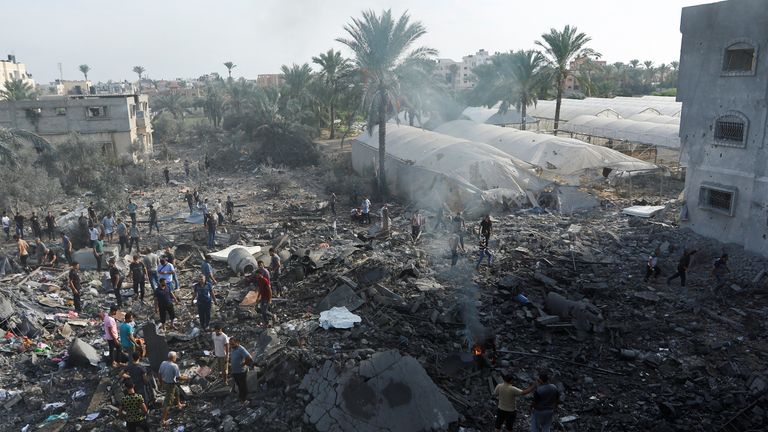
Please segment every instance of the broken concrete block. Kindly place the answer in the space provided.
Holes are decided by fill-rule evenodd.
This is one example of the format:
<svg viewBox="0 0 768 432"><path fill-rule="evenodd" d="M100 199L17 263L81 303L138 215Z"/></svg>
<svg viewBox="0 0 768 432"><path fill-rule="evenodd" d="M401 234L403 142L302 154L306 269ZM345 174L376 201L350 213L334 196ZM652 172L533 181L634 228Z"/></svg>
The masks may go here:
<svg viewBox="0 0 768 432"><path fill-rule="evenodd" d="M357 367L338 373L330 360L318 369L312 369L303 379L300 388L308 391L314 397L305 409L305 420L313 424L318 431L361 432L387 431L410 432L446 429L459 418L458 413L415 358L400 355L397 351L387 351L374 354L370 359L361 362Z"/></svg>
<svg viewBox="0 0 768 432"><path fill-rule="evenodd" d="M167 342L164 336L158 335L156 326L154 322L149 322L142 327L143 338L147 347L147 352L152 370L156 372L158 371L161 363L167 359L169 350Z"/></svg>
<svg viewBox="0 0 768 432"><path fill-rule="evenodd" d="M323 311L338 306L338 307L345 306L349 311L353 311L363 305L364 301L356 294L350 286L346 284L343 284L338 286L325 297L317 306L317 310Z"/></svg>
<svg viewBox="0 0 768 432"><path fill-rule="evenodd" d="M79 367L97 366L101 358L99 352L89 344L76 337L71 344L68 351L69 356L67 360L67 366L72 367L81 366Z"/></svg>
<svg viewBox="0 0 768 432"><path fill-rule="evenodd" d="M550 278L542 273L541 273L537 271L534 274L534 279L540 282L546 286L552 288L557 286L557 283L554 279Z"/></svg>
<svg viewBox="0 0 768 432"><path fill-rule="evenodd" d="M573 319L574 326L578 329L587 331L602 332L605 326L604 319L600 310L593 305L584 301L575 301L569 300L559 294L551 291L547 296L545 303L547 311L563 318L569 318Z"/></svg>

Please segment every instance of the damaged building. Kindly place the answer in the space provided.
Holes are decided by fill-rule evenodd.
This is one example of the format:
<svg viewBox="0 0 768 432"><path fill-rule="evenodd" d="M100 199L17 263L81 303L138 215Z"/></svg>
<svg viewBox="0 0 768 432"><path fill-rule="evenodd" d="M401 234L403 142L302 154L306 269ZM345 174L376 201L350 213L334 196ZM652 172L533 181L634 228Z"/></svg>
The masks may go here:
<svg viewBox="0 0 768 432"><path fill-rule="evenodd" d="M765 51L768 46L768 8L762 0L733 0L684 8L681 23L682 41L678 98L683 104L680 135L682 147L689 162L685 185L686 207L683 212L684 225L703 235L715 238L725 243L735 243L757 253L768 254L768 178L765 173L768 162L767 144L768 82L765 77L768 61Z"/></svg>

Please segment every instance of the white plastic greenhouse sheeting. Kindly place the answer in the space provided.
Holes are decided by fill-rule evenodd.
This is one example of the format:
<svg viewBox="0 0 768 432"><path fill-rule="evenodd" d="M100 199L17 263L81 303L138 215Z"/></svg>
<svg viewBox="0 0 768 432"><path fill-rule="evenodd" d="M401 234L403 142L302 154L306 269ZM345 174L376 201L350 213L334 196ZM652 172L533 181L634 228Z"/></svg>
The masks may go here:
<svg viewBox="0 0 768 432"><path fill-rule="evenodd" d="M679 125L643 122L626 119L613 119L586 115L574 118L560 126L560 130L562 131L604 138L673 149L680 149Z"/></svg>
<svg viewBox="0 0 768 432"><path fill-rule="evenodd" d="M464 139L485 143L512 156L537 166L544 170L563 177L581 176L588 170L602 171L603 167L621 171L633 171L652 170L658 168L657 166L623 154L614 150L586 143L579 140L489 125L478 124L467 120L456 120L442 125L435 129L436 132Z"/></svg>
<svg viewBox="0 0 768 432"><path fill-rule="evenodd" d="M528 197L527 192L540 192L550 183L537 176L534 167L486 144L469 141L404 125L396 126L389 123L386 135L386 150L388 155L401 161L405 161L407 166L417 167L436 174L445 176L469 189L479 192L484 190L500 188L512 191L520 197ZM378 151L378 128L374 128L372 134L364 133L357 137L353 145L362 145L372 150L367 154L375 156ZM356 160L368 156L353 147L353 165L360 167L366 161ZM403 178L407 177L407 173L396 173Z"/></svg>
<svg viewBox="0 0 768 432"><path fill-rule="evenodd" d="M499 125L514 124L521 124L521 114L513 109L509 110L503 115L498 113L498 108L474 107L467 107L461 114L468 119L478 123L483 123ZM529 115L527 117L526 123L530 124L534 124L538 122L536 118Z"/></svg>
<svg viewBox="0 0 768 432"><path fill-rule="evenodd" d="M671 124L679 126L680 122L680 117L662 115L647 113L642 113L631 116L627 119L642 122L646 122L664 124Z"/></svg>
<svg viewBox="0 0 768 432"><path fill-rule="evenodd" d="M624 118L646 112L656 112L662 115L671 116L679 115L683 103L677 101L672 97L643 97L639 98L629 97L609 98L562 99L560 119L567 122L580 115L597 115L606 110L614 111ZM536 105L528 108L528 115L539 118L554 119L555 115L556 101L540 100Z"/></svg>

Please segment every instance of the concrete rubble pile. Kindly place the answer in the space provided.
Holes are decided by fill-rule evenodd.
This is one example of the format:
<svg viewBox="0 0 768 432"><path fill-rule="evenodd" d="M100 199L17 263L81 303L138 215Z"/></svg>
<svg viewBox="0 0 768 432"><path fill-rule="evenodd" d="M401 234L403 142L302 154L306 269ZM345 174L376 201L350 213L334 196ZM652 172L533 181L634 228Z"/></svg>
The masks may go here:
<svg viewBox="0 0 768 432"><path fill-rule="evenodd" d="M222 323L228 336L237 336L255 359L249 375L249 404L239 405L230 383L226 385L213 370L211 336L199 327L189 287L198 275L207 239L203 226L185 222L184 186L158 186L134 198L138 203L165 202L164 214L180 215L161 222L161 234L145 235L143 241L154 252L173 245L180 284L176 329L158 332L153 305L136 300L128 282L124 283L122 313L133 311L150 356L144 361L155 371L170 349L178 353L187 408L171 410L172 430L354 431L491 430L496 405L491 393L504 371L512 371L515 385L525 389L540 369L547 369L564 397L555 417L558 430L713 431L737 423L744 430L767 428L765 321L767 317L765 259L729 247L731 273L724 291L713 295L709 269L723 247L676 228L677 202L655 197L630 202L607 198L599 208L564 216L541 209L493 212L494 228L490 243L494 264L475 270L479 221L467 221L466 252L452 268L446 230L434 231L434 213L427 210L428 226L416 245L410 240L410 209L391 203L392 234L370 240L364 234L369 229L338 217L335 234L320 184L321 168L293 173L293 184L277 196L260 185L260 177L209 177L202 195L211 198L231 196L239 203L234 222L220 226L215 250L226 250L212 261L218 282L212 321ZM102 275L90 270L83 271L84 312L74 314L62 267L0 276L0 324L5 334L0 343L0 393L4 430L87 431L125 430L116 408L121 401L120 369L107 367L99 312L115 301L114 294L102 286ZM269 247L276 248L285 266L272 307L276 322L270 329L256 326L258 314L246 296L254 288L243 281L254 260L266 260ZM665 284L684 248L697 249L689 275L688 298L681 293L678 280ZM335 309L360 318L341 328L321 327L321 313ZM663 205L667 209L648 219L622 215L620 209L633 205ZM646 257L659 247L662 276L644 283ZM530 398L518 400L518 427L528 423ZM153 427L160 421L157 408L148 416ZM3 244L5 256L13 256L13 243Z"/></svg>

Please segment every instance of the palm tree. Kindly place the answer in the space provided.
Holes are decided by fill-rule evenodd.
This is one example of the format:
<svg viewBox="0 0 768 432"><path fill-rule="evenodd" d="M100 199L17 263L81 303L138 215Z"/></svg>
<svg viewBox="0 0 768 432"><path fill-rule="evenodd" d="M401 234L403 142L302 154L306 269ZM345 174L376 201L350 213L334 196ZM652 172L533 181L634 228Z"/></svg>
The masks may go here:
<svg viewBox="0 0 768 432"><path fill-rule="evenodd" d="M351 64L348 59L342 57L341 52L330 49L325 53L321 53L319 56L311 58L313 62L321 67L320 75L323 85L325 102L328 107L329 113L329 139L335 139L335 113L336 103L340 93L350 84L347 81L352 70Z"/></svg>
<svg viewBox="0 0 768 432"><path fill-rule="evenodd" d="M632 68L637 68L640 62L638 59L633 59L629 62Z"/></svg>
<svg viewBox="0 0 768 432"><path fill-rule="evenodd" d="M475 88L475 95L484 106L492 107L501 102L498 112L505 115L511 106L522 115L521 130L526 130L526 123L527 107L536 104L540 96L545 93L551 82L551 72L547 67L547 60L541 52L533 50L521 51L497 54L492 57L490 63L476 67L473 71L479 78Z"/></svg>
<svg viewBox="0 0 768 432"><path fill-rule="evenodd" d="M584 33L579 33L575 26L566 25L561 32L553 28L547 33L541 35L543 41L536 41L536 44L542 47L549 60L550 64L555 71L556 95L556 104L554 124L554 134L557 135L559 125L560 113L564 84L569 72L568 68L570 62L574 57L583 56L599 56L599 54L588 48L586 48L586 44L592 39Z"/></svg>
<svg viewBox="0 0 768 432"><path fill-rule="evenodd" d="M43 152L52 150L52 146L47 140L36 134L25 130L17 129L7 129L0 127L0 164L5 164L9 166L14 167L18 165L19 161L18 151L22 148L24 142L30 142L35 150L38 154Z"/></svg>
<svg viewBox="0 0 768 432"><path fill-rule="evenodd" d="M20 79L13 79L4 83L4 88L0 90L0 99L10 101L14 101L35 99L37 95L32 85L31 84Z"/></svg>
<svg viewBox="0 0 768 432"><path fill-rule="evenodd" d="M658 66L657 70L659 74L659 81L663 84L665 80L665 77L666 73L670 71L670 66L664 63L663 63Z"/></svg>
<svg viewBox="0 0 768 432"><path fill-rule="evenodd" d="M190 104L186 96L181 93L170 93L170 94L158 96L153 102L153 109L159 111L157 112L165 111L171 114L175 120L179 118L180 116L183 121L184 116Z"/></svg>
<svg viewBox="0 0 768 432"><path fill-rule="evenodd" d="M83 73L85 81L88 81L88 74L90 70L90 67L86 64L81 64L79 67L80 72Z"/></svg>
<svg viewBox="0 0 768 432"><path fill-rule="evenodd" d="M232 69L234 69L237 65L230 61L228 61L223 63L223 65L227 68L228 72L228 76L231 81L232 75Z"/></svg>
<svg viewBox="0 0 768 432"><path fill-rule="evenodd" d="M421 22L410 22L410 17L406 12L397 19L393 19L391 9L387 9L379 16L371 10L364 11L361 18L354 18L344 28L349 38L337 38L336 40L350 48L355 55L355 63L365 76L365 91L362 102L362 108L366 115L368 131L372 135L374 125L378 124L379 162L378 183L380 196L387 197L385 165L386 157L386 125L388 114L398 111L393 107L399 99L399 84L395 71L396 67L404 61L411 59L430 58L438 53L435 49L420 47L408 52L415 42L427 32Z"/></svg>
<svg viewBox="0 0 768 432"><path fill-rule="evenodd" d="M647 60L642 63L645 67L646 71L646 77L647 83L648 85L652 85L655 72L655 70L653 66L653 62L649 60Z"/></svg>
<svg viewBox="0 0 768 432"><path fill-rule="evenodd" d="M138 79L139 83L142 81L142 77L144 72L145 72L145 68L141 66L134 66L132 69L132 71L138 75Z"/></svg>

